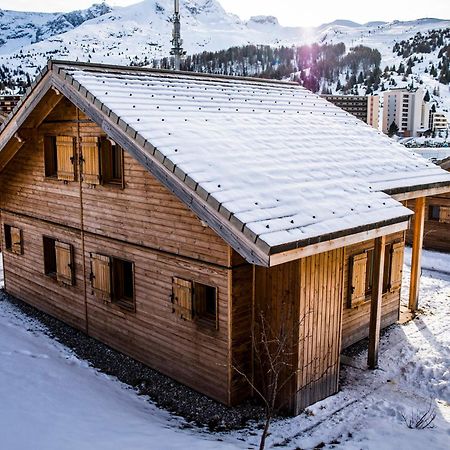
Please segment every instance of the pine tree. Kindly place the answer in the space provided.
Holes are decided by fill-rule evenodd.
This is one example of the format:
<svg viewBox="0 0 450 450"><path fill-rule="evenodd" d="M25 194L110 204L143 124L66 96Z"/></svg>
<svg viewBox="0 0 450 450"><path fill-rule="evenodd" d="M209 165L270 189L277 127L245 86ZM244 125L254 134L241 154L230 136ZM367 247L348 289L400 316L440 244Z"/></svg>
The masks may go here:
<svg viewBox="0 0 450 450"><path fill-rule="evenodd" d="M398 133L399 129L394 120L389 127L388 132L388 136L391 137L397 133Z"/></svg>

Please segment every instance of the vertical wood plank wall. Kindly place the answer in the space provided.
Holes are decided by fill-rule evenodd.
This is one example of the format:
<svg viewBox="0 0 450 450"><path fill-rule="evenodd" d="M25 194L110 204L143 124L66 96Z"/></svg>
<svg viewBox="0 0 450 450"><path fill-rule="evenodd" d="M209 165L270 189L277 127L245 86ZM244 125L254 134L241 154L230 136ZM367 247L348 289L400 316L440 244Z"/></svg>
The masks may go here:
<svg viewBox="0 0 450 450"><path fill-rule="evenodd" d="M296 372L297 364L299 301L300 295L300 281L299 260L268 268L255 267L255 321L261 321L261 314L278 337L278 330L283 326L290 327L293 331L289 337L290 344L285 351L292 352L291 360L285 362L290 365L283 376L292 378L279 395L279 406L291 412L295 410L296 379L291 375ZM260 376L255 366L255 377Z"/></svg>
<svg viewBox="0 0 450 450"><path fill-rule="evenodd" d="M206 226L182 203L159 183L128 154L124 154L125 189L115 186L91 186L82 182L82 209L79 181L66 183L44 177L43 137L47 134L58 134L77 137L78 128L76 108L63 99L38 129L33 138L29 139L0 176L0 203L2 210L1 222L16 226L23 230L24 254L20 256L4 251L6 288L8 292L46 312L82 330L86 330L84 290L84 276L87 281L87 305L89 334L117 349L224 403L229 402L229 333L228 322L229 286L228 245ZM111 303L105 303L92 294L90 279L90 252L121 258L134 262L135 278L136 312L128 312ZM173 275L218 287L218 330L180 319L172 311L170 298ZM74 248L76 282L73 287L60 286L55 280L44 275L43 235L73 244ZM80 113L80 136L99 136L105 133ZM86 273L83 273L83 255L81 241L81 215L83 211L84 224Z"/></svg>
<svg viewBox="0 0 450 450"><path fill-rule="evenodd" d="M298 370L296 388L296 408L295 413L299 413L304 408L337 392L338 388L340 346L342 322L342 301L343 283L344 249L341 248L305 258L300 261L300 295L298 359Z"/></svg>
<svg viewBox="0 0 450 450"><path fill-rule="evenodd" d="M253 282L254 266L248 263L236 252L232 250L232 256L231 261L232 265L231 278L232 289L231 306L231 347L230 364L231 362L230 404L236 404L243 400L251 394L250 386L247 380L236 371L243 372L251 381L253 374L252 347L253 292Z"/></svg>

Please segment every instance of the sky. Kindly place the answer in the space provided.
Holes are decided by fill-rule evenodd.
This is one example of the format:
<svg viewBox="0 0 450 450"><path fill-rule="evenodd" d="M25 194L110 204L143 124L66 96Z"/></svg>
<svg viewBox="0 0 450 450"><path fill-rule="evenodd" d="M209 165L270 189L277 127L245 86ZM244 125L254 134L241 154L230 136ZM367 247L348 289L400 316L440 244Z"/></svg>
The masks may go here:
<svg viewBox="0 0 450 450"><path fill-rule="evenodd" d="M323 0L319 1L289 0L218 0L226 11L236 14L243 19L247 19L253 15L272 15L277 17L283 26L315 26L338 19L346 19L361 23L378 20L389 21L396 20L410 20L425 17L435 17L445 19L450 19L450 0L411 0L407 2L387 0L379 0L369 3L359 0ZM0 0L0 8L24 11L69 11L88 7L94 2L98 3L102 0ZM139 0L107 0L107 3L113 6L126 6L132 4L139 3Z"/></svg>

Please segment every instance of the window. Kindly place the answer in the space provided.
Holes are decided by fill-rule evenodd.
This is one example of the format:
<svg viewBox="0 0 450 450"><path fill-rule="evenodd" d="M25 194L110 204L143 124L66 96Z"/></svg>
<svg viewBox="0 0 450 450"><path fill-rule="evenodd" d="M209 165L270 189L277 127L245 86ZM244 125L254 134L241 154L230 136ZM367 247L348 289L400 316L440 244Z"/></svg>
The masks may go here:
<svg viewBox="0 0 450 450"><path fill-rule="evenodd" d="M194 283L194 317L200 321L217 328L217 288L199 283Z"/></svg>
<svg viewBox="0 0 450 450"><path fill-rule="evenodd" d="M364 252L350 258L350 274L349 307L354 307L370 299L373 286L374 262L374 249L369 249ZM385 246L385 255L383 277L383 294L401 288L403 259L403 243L390 243Z"/></svg>
<svg viewBox="0 0 450 450"><path fill-rule="evenodd" d="M436 205L431 205L429 206L428 215L428 219L432 221L439 221L440 219L440 207Z"/></svg>
<svg viewBox="0 0 450 450"><path fill-rule="evenodd" d="M106 138L102 138L101 143L101 170L102 182L105 183L123 185L123 149L113 141Z"/></svg>
<svg viewBox="0 0 450 450"><path fill-rule="evenodd" d="M444 206L440 207L439 221L442 223L450 224L450 207L442 207Z"/></svg>
<svg viewBox="0 0 450 450"><path fill-rule="evenodd" d="M61 284L69 286L73 286L75 281L74 274L74 264L73 245L58 241L53 238L44 236L43 239L44 261L44 274L56 280Z"/></svg>
<svg viewBox="0 0 450 450"><path fill-rule="evenodd" d="M81 142L82 148L83 174L83 181L89 184L95 185L104 184L115 184L123 187L123 149L113 141L105 137L100 138L96 137L83 137Z"/></svg>
<svg viewBox="0 0 450 450"><path fill-rule="evenodd" d="M71 181L75 181L76 177L75 150L75 138L68 136L44 136L44 163L45 177L52 178L67 182Z"/></svg>
<svg viewBox="0 0 450 450"><path fill-rule="evenodd" d="M112 301L127 309L133 310L135 309L134 296L133 263L123 260L115 258L112 258Z"/></svg>
<svg viewBox="0 0 450 450"><path fill-rule="evenodd" d="M12 253L19 255L23 255L23 241L22 230L16 227L9 225L4 224L4 228L5 244L5 248Z"/></svg>
<svg viewBox="0 0 450 450"><path fill-rule="evenodd" d="M134 281L134 265L132 262L99 254L91 254L91 275L90 275L93 292L100 298L109 303L114 303L123 308L131 311L135 311Z"/></svg>
<svg viewBox="0 0 450 450"><path fill-rule="evenodd" d="M217 288L215 287L175 277L172 280L172 294L171 298L172 304L172 312L182 319L190 321L194 320L200 325L217 329L218 327L218 321Z"/></svg>

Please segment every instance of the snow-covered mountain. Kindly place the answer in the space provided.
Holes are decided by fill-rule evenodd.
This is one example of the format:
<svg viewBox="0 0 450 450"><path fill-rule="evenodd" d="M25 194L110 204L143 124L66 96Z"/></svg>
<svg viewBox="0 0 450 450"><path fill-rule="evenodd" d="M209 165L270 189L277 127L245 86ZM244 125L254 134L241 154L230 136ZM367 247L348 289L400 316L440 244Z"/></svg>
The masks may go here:
<svg viewBox="0 0 450 450"><path fill-rule="evenodd" d="M0 10L0 65L11 73L24 72L33 77L49 57L115 64L148 64L153 59L169 56L171 43L173 0L145 0L140 3L126 7L111 8L105 3L94 5L87 10L68 13L23 13ZM290 46L316 42L321 43L344 43L347 49L359 45L363 45L379 50L382 56L381 68L407 61L393 51L394 43L413 37L419 32L425 34L430 30L450 28L450 20L433 19L429 18L412 21L375 22L360 24L347 20L339 20L313 28L281 26L274 16L256 16L247 21L225 11L218 0L181 0L182 34L184 41L184 49L190 54L219 50L249 44L265 44L275 46ZM425 86L433 90L437 84L424 69L437 60L437 51L425 55L424 62L414 67L414 76L424 78Z"/></svg>
<svg viewBox="0 0 450 450"><path fill-rule="evenodd" d="M0 63L12 68L20 66L25 70L41 66L49 57L66 58L123 64L129 64L134 61L161 57L169 55L172 24L173 0L145 0L129 7L111 8L105 4L95 5L86 10L63 14L25 13L0 10ZM450 27L450 21L435 19L423 19L411 22L373 22L362 25L346 20L340 20L313 28L283 27L274 16L257 16L245 21L225 11L217 0L181 0L182 30L185 50L190 54L205 50L212 51L246 44L293 45L314 42L344 42L348 47L361 43L378 48L386 59L392 59L392 45L397 40L406 38L420 31L424 32L431 28Z"/></svg>

